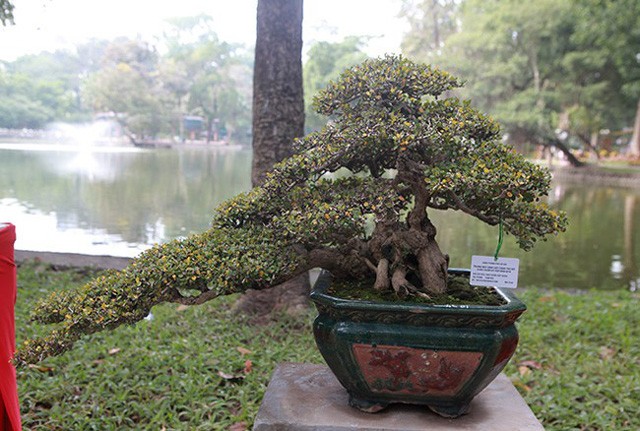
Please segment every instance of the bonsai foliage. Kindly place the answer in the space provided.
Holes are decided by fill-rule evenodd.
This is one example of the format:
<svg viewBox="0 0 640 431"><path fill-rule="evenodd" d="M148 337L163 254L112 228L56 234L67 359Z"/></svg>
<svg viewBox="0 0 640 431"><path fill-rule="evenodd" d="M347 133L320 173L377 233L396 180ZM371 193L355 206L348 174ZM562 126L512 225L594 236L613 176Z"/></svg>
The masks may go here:
<svg viewBox="0 0 640 431"><path fill-rule="evenodd" d="M515 237L523 249L530 249L538 238L564 230L565 218L538 201L548 192L550 175L501 143L499 125L464 102L444 94L461 84L450 74L395 56L366 61L348 70L314 99L318 112L333 119L326 127L295 142L295 155L274 167L263 185L218 206L209 231L156 246L140 255L128 268L98 278L76 291L57 292L35 307L34 318L41 322L59 324L47 337L28 341L18 355L18 362L33 362L67 351L80 336L144 319L154 305L164 302L198 304L226 294L270 287L317 266L328 269L337 277L372 277L374 289L393 289L399 294L433 295L446 290L448 259L436 243L436 229L429 219L429 209L459 210L493 226L502 222L504 229Z"/></svg>

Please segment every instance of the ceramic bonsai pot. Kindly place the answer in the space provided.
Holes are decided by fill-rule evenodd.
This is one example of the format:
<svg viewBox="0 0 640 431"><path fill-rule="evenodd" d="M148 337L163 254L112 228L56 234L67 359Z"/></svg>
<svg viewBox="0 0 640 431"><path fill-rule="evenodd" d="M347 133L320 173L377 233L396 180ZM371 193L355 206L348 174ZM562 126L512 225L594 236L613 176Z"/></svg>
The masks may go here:
<svg viewBox="0 0 640 431"><path fill-rule="evenodd" d="M527 307L509 291L495 290L504 300L504 304L497 306L451 306L421 304L406 302L385 303L343 299L330 295L331 274L323 270L311 292L311 298L317 307L319 314L314 323L314 335L320 351L330 368L348 392L350 406L369 412L377 412L392 403L423 404L442 416L456 417L468 412L471 400L487 386L500 372L514 353L518 340L518 334L514 323ZM450 270L450 273L469 275L467 270Z"/></svg>

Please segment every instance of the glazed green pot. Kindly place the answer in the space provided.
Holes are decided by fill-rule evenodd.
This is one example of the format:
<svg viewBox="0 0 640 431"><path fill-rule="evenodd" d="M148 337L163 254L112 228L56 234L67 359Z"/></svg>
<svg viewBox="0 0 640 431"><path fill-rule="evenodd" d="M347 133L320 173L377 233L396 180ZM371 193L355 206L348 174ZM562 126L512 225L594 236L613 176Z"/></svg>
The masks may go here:
<svg viewBox="0 0 640 431"><path fill-rule="evenodd" d="M349 402L352 406L368 412L377 412L392 403L424 404L442 416L456 417L468 412L471 400L497 376L514 353L518 340L518 334L514 323L527 307L509 291L497 291L505 300L505 305L495 306L430 305L405 302L389 303L341 299L327 294L331 281L330 273L322 271L311 293L311 298L317 307L319 314L314 323L314 335L320 351L328 365L349 394ZM469 274L467 270L450 270L450 273Z"/></svg>

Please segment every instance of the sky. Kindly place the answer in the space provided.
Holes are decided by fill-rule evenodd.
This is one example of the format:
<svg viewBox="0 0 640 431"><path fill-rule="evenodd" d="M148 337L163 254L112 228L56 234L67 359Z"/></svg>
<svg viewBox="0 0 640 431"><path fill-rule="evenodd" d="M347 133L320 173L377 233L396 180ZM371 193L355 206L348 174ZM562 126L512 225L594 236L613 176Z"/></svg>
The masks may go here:
<svg viewBox="0 0 640 431"><path fill-rule="evenodd" d="M13 0L16 26L0 27L0 60L11 61L21 55L61 49L70 49L75 45L92 38L103 39L112 39L119 36L138 37L151 41L154 35L161 34L164 20L171 17L191 16L203 13L213 17L218 37L226 42L239 42L251 47L255 42L256 8L257 0L183 0L175 1L143 0ZM393 52L398 53L401 39L406 29L406 23L397 16L403 0L304 0L303 39L306 49L315 41L327 41L336 42L349 35L371 36L369 45L364 48L368 55L375 56Z"/></svg>

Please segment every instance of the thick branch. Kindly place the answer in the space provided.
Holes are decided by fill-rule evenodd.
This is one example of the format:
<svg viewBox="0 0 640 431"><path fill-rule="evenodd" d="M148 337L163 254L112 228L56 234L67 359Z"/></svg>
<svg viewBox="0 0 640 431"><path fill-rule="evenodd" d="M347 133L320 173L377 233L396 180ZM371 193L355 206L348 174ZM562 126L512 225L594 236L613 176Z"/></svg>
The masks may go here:
<svg viewBox="0 0 640 431"><path fill-rule="evenodd" d="M415 198L414 205L407 218L407 223L409 227L418 231L423 230L424 223L427 218L426 210L431 197L425 186L424 179L424 175L425 165L414 161L406 157L403 157L398 160L397 166L398 172L397 179L410 187L411 191Z"/></svg>
<svg viewBox="0 0 640 431"><path fill-rule="evenodd" d="M360 277L370 274L370 270L364 260L357 256L351 253L343 253L335 249L329 248L318 248L308 252L307 266L305 264L305 270L313 268L322 268L329 271L339 278Z"/></svg>
<svg viewBox="0 0 640 431"><path fill-rule="evenodd" d="M467 206L455 192L451 191L448 193L455 203L455 208L475 217L484 222L491 225L496 225L499 221L499 217L495 216L489 216L477 210L475 210Z"/></svg>
<svg viewBox="0 0 640 431"><path fill-rule="evenodd" d="M430 200L430 196L425 191L421 191L415 194L415 201L414 206L407 218L407 222L410 228L420 231L423 229L424 222L427 217L426 209Z"/></svg>

